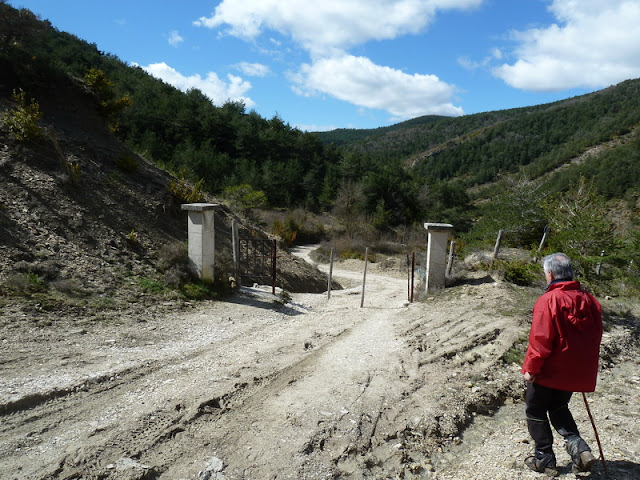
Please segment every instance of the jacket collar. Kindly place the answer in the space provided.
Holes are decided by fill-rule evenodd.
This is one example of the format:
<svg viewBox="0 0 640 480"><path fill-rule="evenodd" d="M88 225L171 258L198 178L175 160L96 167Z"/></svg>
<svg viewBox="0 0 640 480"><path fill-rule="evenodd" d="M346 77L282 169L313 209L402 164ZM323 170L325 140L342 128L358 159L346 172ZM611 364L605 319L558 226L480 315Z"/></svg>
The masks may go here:
<svg viewBox="0 0 640 480"><path fill-rule="evenodd" d="M580 289L580 283L574 280L555 280L545 287L544 291L549 291L557 289L568 290Z"/></svg>

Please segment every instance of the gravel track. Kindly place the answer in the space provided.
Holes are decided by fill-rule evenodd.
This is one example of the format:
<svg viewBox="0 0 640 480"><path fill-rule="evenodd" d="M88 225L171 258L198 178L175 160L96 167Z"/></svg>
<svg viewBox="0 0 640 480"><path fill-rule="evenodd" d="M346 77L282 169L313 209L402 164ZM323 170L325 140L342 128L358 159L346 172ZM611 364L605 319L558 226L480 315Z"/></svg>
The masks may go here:
<svg viewBox="0 0 640 480"><path fill-rule="evenodd" d="M258 288L244 289L225 301L200 303L190 310L159 315L121 318L118 322L85 322L67 317L46 328L20 328L12 318L3 319L0 332L0 479L277 479L388 478L487 479L541 478L523 468L522 460L531 450L522 413L523 386L517 366L501 359L528 332L527 313L538 293L496 281L481 272L469 273L468 278L423 302L407 303L406 273L399 269L384 270L378 265L369 265L364 306L360 309L362 262L350 261L336 264L333 275L347 288L327 294L294 294L288 303ZM638 479L640 379L638 375L638 320L632 316L612 323L606 335L600 387L589 399L605 444L611 479ZM587 439L597 449L579 396L575 397L573 409ZM606 478L599 464L590 478ZM568 461L558 447L560 463ZM575 478L565 467L563 477Z"/></svg>

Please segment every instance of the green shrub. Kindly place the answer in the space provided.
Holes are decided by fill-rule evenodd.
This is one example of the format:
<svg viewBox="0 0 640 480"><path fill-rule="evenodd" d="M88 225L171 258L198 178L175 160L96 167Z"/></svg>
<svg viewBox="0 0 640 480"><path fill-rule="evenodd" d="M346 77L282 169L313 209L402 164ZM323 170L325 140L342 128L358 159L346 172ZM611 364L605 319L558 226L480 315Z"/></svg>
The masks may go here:
<svg viewBox="0 0 640 480"><path fill-rule="evenodd" d="M80 178L82 172L81 165L79 162L75 161L76 162L69 162L68 167L69 175L69 179L70 179L72 183L77 183Z"/></svg>
<svg viewBox="0 0 640 480"><path fill-rule="evenodd" d="M365 250L354 248L350 248L343 250L339 251L338 255L340 259L346 260L347 259L356 259L364 261L365 257ZM376 263L376 258L375 253L368 251L367 261L371 263Z"/></svg>
<svg viewBox="0 0 640 480"><path fill-rule="evenodd" d="M84 79L88 87L94 92L98 99L101 112L108 121L111 131L116 132L119 127L119 123L115 120L117 116L132 104L132 99L128 94L119 98L115 98L115 84L107 78L105 72L92 66L84 75Z"/></svg>
<svg viewBox="0 0 640 480"><path fill-rule="evenodd" d="M201 202L204 198L204 179L201 179L192 185L183 179L175 179L170 182L169 189L170 193L178 200L183 203L194 203Z"/></svg>
<svg viewBox="0 0 640 480"><path fill-rule="evenodd" d="M501 358L503 363L509 365L513 364L522 365L528 344L528 336L522 336L513 344L511 348L504 353Z"/></svg>
<svg viewBox="0 0 640 480"><path fill-rule="evenodd" d="M216 300L221 298L229 292L230 288L228 283L217 281L214 282L200 279L182 285L179 289L186 300Z"/></svg>
<svg viewBox="0 0 640 480"><path fill-rule="evenodd" d="M505 280L520 286L530 286L535 284L540 278L540 266L524 260L505 261L499 260L493 264L494 269L502 273Z"/></svg>
<svg viewBox="0 0 640 480"><path fill-rule="evenodd" d="M615 224L612 219L611 213L605 201L585 179L581 178L575 189L553 198L549 198L545 206L550 219L551 233L548 239L548 246L544 253L563 252L571 258L575 276L580 277L584 280L596 283L600 281L597 277L596 267L600 262L607 263L608 257L614 255L621 250L621 244L616 233ZM606 258L601 258L602 251L606 254Z"/></svg>
<svg viewBox="0 0 640 480"><path fill-rule="evenodd" d="M42 116L42 112L40 111L38 102L33 99L28 99L26 93L21 90L19 91L13 90L13 100L17 103L16 107L3 114L0 119L0 123L9 130L10 134L18 141L23 142L34 140L42 135L42 129L37 123Z"/></svg>
<svg viewBox="0 0 640 480"><path fill-rule="evenodd" d="M259 208L267 205L267 198L265 193L261 190L255 190L248 183L225 188L223 192L223 197L233 203L237 207L243 209Z"/></svg>
<svg viewBox="0 0 640 480"><path fill-rule="evenodd" d="M143 289L151 293L155 294L159 294L165 292L165 288L164 284L156 280L146 277L139 277L138 282Z"/></svg>
<svg viewBox="0 0 640 480"><path fill-rule="evenodd" d="M294 244L307 244L318 243L327 237L327 232L321 218L302 208L299 208L292 211L268 210L262 210L257 213L263 225L271 225L270 233L279 236L288 247Z"/></svg>
<svg viewBox="0 0 640 480"><path fill-rule="evenodd" d="M323 242L317 250L312 253L312 259L317 262L324 263L329 262L331 249L335 248L334 259L343 259L341 260L353 259L364 260L367 246L362 242L351 240L348 236L335 238L332 242ZM373 248L369 248L368 257L368 262L372 263L376 263L376 250Z"/></svg>
<svg viewBox="0 0 640 480"><path fill-rule="evenodd" d="M292 245L296 240L300 227L293 218L289 217L283 222L278 220L274 221L272 229L272 233L280 237L284 243L288 246Z"/></svg>
<svg viewBox="0 0 640 480"><path fill-rule="evenodd" d="M133 228L126 236L127 243L132 246L138 246L140 245L140 241L137 233Z"/></svg>

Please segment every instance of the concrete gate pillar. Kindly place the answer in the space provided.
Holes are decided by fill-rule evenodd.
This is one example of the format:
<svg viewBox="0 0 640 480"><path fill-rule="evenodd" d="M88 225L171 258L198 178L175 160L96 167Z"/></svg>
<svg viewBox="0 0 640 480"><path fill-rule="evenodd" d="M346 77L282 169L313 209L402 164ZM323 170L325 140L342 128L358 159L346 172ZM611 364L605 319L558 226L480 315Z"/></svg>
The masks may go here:
<svg viewBox="0 0 640 480"><path fill-rule="evenodd" d="M452 224L434 223L425 223L424 226L428 233L427 255L426 274L426 292L432 292L444 288L446 272L448 239L449 234L453 229Z"/></svg>
<svg viewBox="0 0 640 480"><path fill-rule="evenodd" d="M189 257L201 279L214 280L215 254L214 210L218 207L218 204L202 203L181 204L182 210L188 211L188 249Z"/></svg>

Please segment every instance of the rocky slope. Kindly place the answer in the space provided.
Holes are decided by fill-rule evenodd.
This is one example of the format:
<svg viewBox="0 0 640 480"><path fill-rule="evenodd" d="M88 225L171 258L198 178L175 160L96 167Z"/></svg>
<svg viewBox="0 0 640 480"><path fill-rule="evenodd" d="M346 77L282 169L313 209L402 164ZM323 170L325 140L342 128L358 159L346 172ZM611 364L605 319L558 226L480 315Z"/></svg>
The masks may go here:
<svg viewBox="0 0 640 480"><path fill-rule="evenodd" d="M0 127L0 292L5 295L3 303L25 300L27 309L51 311L96 312L111 306L128 309L144 296L155 296L156 301L179 299L179 295L166 286L159 267L163 260L162 248L185 243L187 239L187 215L179 208L182 201L170 192L170 184L177 180L144 158L130 151L112 135L95 107L95 101L83 88L81 83L61 83L55 95L41 97L40 108L44 115L40 123L43 135L30 142L17 142L6 128ZM290 291L321 291L326 288L326 276L284 251L279 251L278 285ZM240 220L241 234L268 237L259 228L236 216L226 207L222 206L215 216L220 261L228 267L230 260L230 225L233 218ZM0 115L16 105L1 87Z"/></svg>

